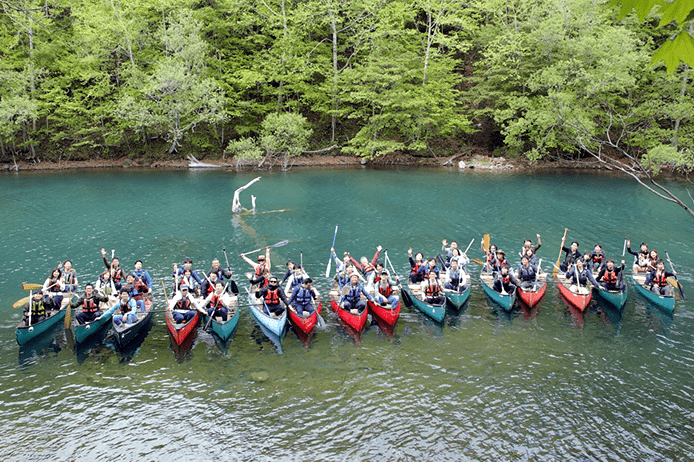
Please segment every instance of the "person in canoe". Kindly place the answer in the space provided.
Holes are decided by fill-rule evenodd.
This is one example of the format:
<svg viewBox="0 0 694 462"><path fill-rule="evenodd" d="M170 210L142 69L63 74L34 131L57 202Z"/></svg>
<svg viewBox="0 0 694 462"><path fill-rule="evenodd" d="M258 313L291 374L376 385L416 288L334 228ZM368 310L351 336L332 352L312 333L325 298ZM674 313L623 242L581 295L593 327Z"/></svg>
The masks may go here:
<svg viewBox="0 0 694 462"><path fill-rule="evenodd" d="M122 290L127 290L131 299L135 301L138 308L143 312L145 308L145 303L143 297L146 294L150 292L146 284L138 278L137 279L133 273L128 273L125 280L126 284L122 288Z"/></svg>
<svg viewBox="0 0 694 462"><path fill-rule="evenodd" d="M592 270L584 266L584 262L583 258L579 258L567 273L565 273L565 277L571 285L569 290L575 293L587 293L586 286L589 280L592 286L601 287L595 279Z"/></svg>
<svg viewBox="0 0 694 462"><path fill-rule="evenodd" d="M363 256L360 258L360 262L357 262L350 254L350 260L358 271L360 271L367 282L367 286L373 286L376 274L375 267L377 263L379 254L382 249L383 248L379 245L371 261L368 261L367 257Z"/></svg>
<svg viewBox="0 0 694 462"><path fill-rule="evenodd" d="M519 252L519 256L527 255L527 250L530 249L532 250L533 254L536 254L542 244L541 243L541 239L540 234L536 234L538 244L537 245L533 245L531 239L528 238L524 239L523 246L521 252Z"/></svg>
<svg viewBox="0 0 694 462"><path fill-rule="evenodd" d="M458 266L458 260L452 258L450 261L450 266L447 270L445 276L444 289L460 292L464 292L467 288L466 283L466 276L465 271Z"/></svg>
<svg viewBox="0 0 694 462"><path fill-rule="evenodd" d="M205 296L205 298L200 305L207 309L207 315L210 317L221 317L223 321L227 321L228 317L229 308L224 300L225 286L223 282L219 280L216 280L216 273L211 272L209 277L214 280L212 287L212 291Z"/></svg>
<svg viewBox="0 0 694 462"><path fill-rule="evenodd" d="M534 287L536 283L537 274L537 270L536 266L531 264L527 255L526 255L521 258L521 262L518 269L518 278L519 284L522 289L530 289Z"/></svg>
<svg viewBox="0 0 694 462"><path fill-rule="evenodd" d="M399 283L398 277L394 280L389 277L388 271L382 270L379 276L379 279L376 285L373 299L382 306L389 304L392 306L396 305L399 298L396 294L396 289Z"/></svg>
<svg viewBox="0 0 694 462"><path fill-rule="evenodd" d="M64 292L76 292L78 287L77 275L75 270L72 266L72 261L68 259L63 262L64 263L58 265L58 267L61 271L61 278L63 282L65 287Z"/></svg>
<svg viewBox="0 0 694 462"><path fill-rule="evenodd" d="M251 285L259 286L257 287L261 288L268 285L271 278L270 271L267 267L263 266L262 265L261 270L261 275L254 277L251 273L247 273L247 276Z"/></svg>
<svg viewBox="0 0 694 462"><path fill-rule="evenodd" d="M354 314L361 314L366 309L366 305L362 298L362 294L369 300L375 303L373 298L359 282L359 276L355 271L350 278L350 284L344 287L339 302L343 309Z"/></svg>
<svg viewBox="0 0 694 462"><path fill-rule="evenodd" d="M34 325L46 319L47 310L50 309L51 302L45 298L41 289L34 291L29 301L24 306L23 311L23 321L26 326L30 318L30 324Z"/></svg>
<svg viewBox="0 0 694 462"><path fill-rule="evenodd" d="M103 261L106 267L111 273L111 279L113 283L116 288L116 290L120 291L122 284L125 275L123 270L120 266L119 258L113 257L110 263L106 257L106 251L102 247L101 252Z"/></svg>
<svg viewBox="0 0 694 462"><path fill-rule="evenodd" d="M268 284L255 292L255 297L258 299L263 299L267 315L275 317L281 317L285 310L285 308L289 309L289 302L286 297L286 295L282 288L278 284L278 279L272 275L269 279ZM283 307L280 303L281 301L284 306Z"/></svg>
<svg viewBox="0 0 694 462"><path fill-rule="evenodd" d="M302 280L301 285L296 287L292 293L288 303L294 307L298 315L306 318L312 315L315 310L313 305L313 301L318 302L320 296L317 290L312 285L312 278L307 277Z"/></svg>
<svg viewBox="0 0 694 462"><path fill-rule="evenodd" d="M143 270L143 264L141 259L136 260L134 265L134 269L131 273L135 275L135 277L142 281L147 287L150 292L152 291L152 285L153 281L147 270Z"/></svg>
<svg viewBox="0 0 694 462"><path fill-rule="evenodd" d="M55 310L60 310L63 298L63 293L65 286L61 276L61 272L59 268L55 267L51 272L51 273L44 283L42 289L43 294L45 294L44 303L51 304Z"/></svg>
<svg viewBox="0 0 694 462"><path fill-rule="evenodd" d="M287 279L293 274L294 270L295 263L290 259L288 259L285 265L286 265L287 269L283 277L279 283L284 284ZM335 254L334 248L331 248L331 258L334 258L336 262L336 272L340 272L340 266L341 262L340 261Z"/></svg>
<svg viewBox="0 0 694 462"><path fill-rule="evenodd" d="M215 287L217 282L221 282L224 287L224 283L218 277L218 273L214 272L215 271L210 271L207 275L200 288L201 297L206 298L215 291Z"/></svg>
<svg viewBox="0 0 694 462"><path fill-rule="evenodd" d="M108 297L112 296L115 297L117 296L118 292L111 278L111 273L109 270L105 270L99 277L96 283L95 290L100 293Z"/></svg>
<svg viewBox="0 0 694 462"><path fill-rule="evenodd" d="M263 269L267 268L269 272L271 270L270 247L267 247L266 250L265 255L259 255L256 262L254 262L249 258L245 255L241 255L242 259L248 263L254 270L254 277L260 277L263 273Z"/></svg>
<svg viewBox="0 0 694 462"><path fill-rule="evenodd" d="M440 305L444 303L445 297L443 294L443 288L438 279L438 274L433 270L428 273L428 278L421 285L421 290L424 295L424 300L427 304Z"/></svg>
<svg viewBox="0 0 694 462"><path fill-rule="evenodd" d="M94 291L94 287L91 283L85 284L85 293L74 302L70 303L71 308L81 307L82 311L75 315L75 318L79 324L84 324L95 320L100 316L99 303L108 303L108 297L100 294Z"/></svg>
<svg viewBox="0 0 694 462"><path fill-rule="evenodd" d="M600 284L598 288L611 291L622 291L626 289L626 286L623 281L623 271L625 267L625 262L623 259L620 266L616 266L614 259L611 258L606 260L606 264L599 271L596 279Z"/></svg>
<svg viewBox="0 0 694 462"><path fill-rule="evenodd" d="M497 249L496 252L495 256L494 265L495 270L493 271L498 271L499 269L505 265L509 266L510 267L508 260L506 258L505 253L502 249Z"/></svg>
<svg viewBox="0 0 694 462"><path fill-rule="evenodd" d="M446 239L442 239L442 246L441 250L446 253L446 262L449 263L454 251L459 250L457 241L451 241L450 247L447 247L448 244Z"/></svg>
<svg viewBox="0 0 694 462"><path fill-rule="evenodd" d="M497 247L495 244L491 244L485 252L484 246L484 242L482 242L482 249L485 255L485 262L483 267L483 271L491 273L491 272L496 271L494 263L496 256Z"/></svg>
<svg viewBox="0 0 694 462"><path fill-rule="evenodd" d="M676 271L671 272L665 270L665 262L661 259L656 262L656 268L648 273L646 280L645 285L650 287L651 292L661 296L672 297L673 293L672 288L666 278L672 277L676 277Z"/></svg>
<svg viewBox="0 0 694 462"><path fill-rule="evenodd" d="M508 264L504 264L504 265L500 267L500 271L495 276L492 288L497 292L511 294L515 289L521 285L514 275L510 273L510 267Z"/></svg>
<svg viewBox="0 0 694 462"><path fill-rule="evenodd" d="M600 243L596 243L595 248L589 253L590 259L590 265L593 272L597 272L601 270L605 262L604 261L606 256L604 252Z"/></svg>
<svg viewBox="0 0 694 462"><path fill-rule="evenodd" d="M569 247L562 246L562 249L565 253L565 257L564 261L560 265L560 270L563 272L567 272L574 263L579 260L583 260L583 256L579 250L578 252L579 245L578 241L573 241Z"/></svg>
<svg viewBox="0 0 694 462"><path fill-rule="evenodd" d="M124 323L127 324L134 324L138 320L137 310L137 306L134 300L130 299L127 289L121 289L119 299L116 303L117 306L116 311L120 311L120 314L113 316L113 323L119 326Z"/></svg>
<svg viewBox="0 0 694 462"><path fill-rule="evenodd" d="M434 272L438 280L440 275L440 271L436 263L436 258L430 258L425 265L421 266L418 270L418 274L420 275L420 280L424 282L429 281L429 273Z"/></svg>
<svg viewBox="0 0 694 462"><path fill-rule="evenodd" d="M183 286L186 286L191 294L197 292L196 287L196 280L193 276L193 272L191 268L182 268L182 272L176 279L177 282L176 285L179 292ZM173 271L177 272L177 268Z"/></svg>
<svg viewBox="0 0 694 462"><path fill-rule="evenodd" d="M455 260L458 265L458 269L465 270L470 261L469 257L463 252L459 249L455 249L451 252L451 256L446 267L450 267L450 263Z"/></svg>
<svg viewBox="0 0 694 462"><path fill-rule="evenodd" d="M177 292L172 301L172 317L175 322L180 324L182 323L186 323L195 317L196 310L204 312L198 305L196 300L192 293L190 293L188 285L182 285L179 292Z"/></svg>
<svg viewBox="0 0 694 462"><path fill-rule="evenodd" d="M413 259L411 246L408 250L408 257L411 268L411 271L409 275L409 281L414 284L423 282L422 275L418 272L420 268L425 265L423 255L420 251L416 253Z"/></svg>
<svg viewBox="0 0 694 462"><path fill-rule="evenodd" d="M660 259L657 251L656 250L652 250L649 252L647 268L648 272L650 272L656 269L657 265L657 263Z"/></svg>
<svg viewBox="0 0 694 462"><path fill-rule="evenodd" d="M644 242L641 243L639 252L635 252L631 249L631 245L630 240L627 240L626 248L627 252L635 256L634 264L632 269L634 273L646 273L650 270L648 268L649 258L649 254L648 245Z"/></svg>
<svg viewBox="0 0 694 462"><path fill-rule="evenodd" d="M225 269L221 267L220 262L216 257L211 263L211 268L208 273L208 277L211 273L216 273L216 280L222 282L226 279L228 280L229 286L228 286L231 293L238 295L239 291L238 287L236 283L232 277L232 271L229 267ZM214 290L214 284L211 289Z"/></svg>
<svg viewBox="0 0 694 462"><path fill-rule="evenodd" d="M534 265L532 266L537 266L537 258L532 248L528 248L525 253L525 255L528 259L529 264Z"/></svg>
<svg viewBox="0 0 694 462"><path fill-rule="evenodd" d="M285 294L292 294L294 290L298 287L303 283L304 279L309 278L308 274L306 273L300 265L295 265L294 270L292 274L288 279L285 288Z"/></svg>
<svg viewBox="0 0 694 462"><path fill-rule="evenodd" d="M192 267L193 263L192 259L186 258L184 261L184 265L180 269L176 263L173 264L173 268L172 277L178 280L181 276L185 274L186 270L189 272L189 277L192 277L195 282L199 285L202 285L202 280L197 273ZM190 283L189 287L192 292L194 288L194 285Z"/></svg>

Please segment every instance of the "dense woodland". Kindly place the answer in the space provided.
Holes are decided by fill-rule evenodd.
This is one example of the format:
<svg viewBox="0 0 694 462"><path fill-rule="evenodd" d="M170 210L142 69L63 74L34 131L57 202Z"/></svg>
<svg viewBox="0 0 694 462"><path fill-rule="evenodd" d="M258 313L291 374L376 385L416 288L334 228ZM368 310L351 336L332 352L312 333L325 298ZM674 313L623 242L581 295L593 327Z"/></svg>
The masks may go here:
<svg viewBox="0 0 694 462"><path fill-rule="evenodd" d="M192 153L201 158L280 158L308 151L349 154L370 158L399 152L422 156L450 156L473 147L508 156L535 159L573 158L588 154L632 155L643 162L692 164L694 102L688 66L677 60L669 74L663 64L651 65L651 55L680 27L692 29L691 22L660 25L657 11L642 21L633 14L620 19L619 8L597 0L214 0L205 1L163 0L0 0L0 143L2 160L54 160L120 157L170 158Z"/></svg>

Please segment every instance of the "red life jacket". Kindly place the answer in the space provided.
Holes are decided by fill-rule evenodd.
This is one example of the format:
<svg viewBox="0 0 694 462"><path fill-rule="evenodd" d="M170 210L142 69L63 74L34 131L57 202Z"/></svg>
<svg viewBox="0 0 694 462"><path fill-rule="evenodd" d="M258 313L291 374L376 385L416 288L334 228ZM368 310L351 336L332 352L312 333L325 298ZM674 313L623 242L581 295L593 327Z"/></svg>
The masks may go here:
<svg viewBox="0 0 694 462"><path fill-rule="evenodd" d="M223 307L224 305L221 299L223 294L219 295L215 293L211 298L210 302L210 306L215 309Z"/></svg>
<svg viewBox="0 0 694 462"><path fill-rule="evenodd" d="M502 283L502 284L506 284L510 283L510 274L506 275L500 275L500 279Z"/></svg>
<svg viewBox="0 0 694 462"><path fill-rule="evenodd" d="M418 271L423 265L416 263L414 267L412 267L412 271L413 273L417 273Z"/></svg>
<svg viewBox="0 0 694 462"><path fill-rule="evenodd" d="M117 268L119 269L112 270L112 274L111 278L114 282L115 283L119 283L121 280L123 276L123 272L122 268Z"/></svg>
<svg viewBox="0 0 694 462"><path fill-rule="evenodd" d="M379 293L386 297L390 297L393 292L393 290L390 284L387 284L384 289L384 287L380 284L379 283L378 288Z"/></svg>
<svg viewBox="0 0 694 462"><path fill-rule="evenodd" d="M266 304L269 305L277 305L281 302L280 301L278 293L279 287L277 289L273 290L268 290L264 298Z"/></svg>
<svg viewBox="0 0 694 462"><path fill-rule="evenodd" d="M94 302L94 298L93 297L91 298L85 298L83 301L82 311L88 314L90 314L94 313L98 311L98 305Z"/></svg>
<svg viewBox="0 0 694 462"><path fill-rule="evenodd" d="M370 272L375 270L374 266L369 262L368 262L362 266L362 270L364 275L368 274Z"/></svg>
<svg viewBox="0 0 694 462"><path fill-rule="evenodd" d="M617 280L617 275L615 271L613 270L611 271L607 268L602 278L603 282L607 283L608 284L616 284Z"/></svg>
<svg viewBox="0 0 694 462"><path fill-rule="evenodd" d="M426 292L426 296L429 297L434 297L439 295L440 291L440 287L438 283L434 283L433 285L429 282L427 285Z"/></svg>
<svg viewBox="0 0 694 462"><path fill-rule="evenodd" d="M258 278L262 273L262 271L264 267L264 265L259 265L255 267L254 272L255 278Z"/></svg>
<svg viewBox="0 0 694 462"><path fill-rule="evenodd" d="M598 263L602 262L604 256L599 254L595 254L594 256L593 254L592 260L593 262Z"/></svg>
<svg viewBox="0 0 694 462"><path fill-rule="evenodd" d="M664 287L668 285L667 277L666 277L664 272L660 274L659 276L657 272L653 278L653 282L660 287Z"/></svg>
<svg viewBox="0 0 694 462"><path fill-rule="evenodd" d="M204 297L208 296L210 293L214 292L215 289L214 284L216 284L216 280L214 283L208 283L205 293L206 294L203 294Z"/></svg>

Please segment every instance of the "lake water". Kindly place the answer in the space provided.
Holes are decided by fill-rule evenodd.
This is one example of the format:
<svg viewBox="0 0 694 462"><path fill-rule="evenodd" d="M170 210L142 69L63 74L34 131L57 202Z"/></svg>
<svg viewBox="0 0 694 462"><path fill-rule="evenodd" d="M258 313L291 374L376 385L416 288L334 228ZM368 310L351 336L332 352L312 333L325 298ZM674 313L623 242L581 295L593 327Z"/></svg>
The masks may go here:
<svg viewBox="0 0 694 462"><path fill-rule="evenodd" d="M324 274L335 225L339 223L336 250L371 257L379 244L386 248L399 274L407 274L407 247L435 256L443 238L458 240L463 248L474 238L471 255L480 258L479 243L484 232L514 257L524 238L542 234L544 268L557 259L564 227L585 251L600 241L609 256L620 258L625 237L671 255L686 292L694 298L693 219L676 206L659 199L629 179L603 174L490 174L439 170L351 169L260 173L263 178L242 194L242 204L250 207L250 194L256 195L258 212L285 211L233 217L230 209L234 190L257 176L251 173L166 171L114 171L0 175L0 272L0 452L3 460L213 460L682 460L694 458L693 302L679 300L671 317L650 306L631 287L623 314L592 305L583 316L570 311L552 285L536 312L498 313L475 284L468 307L439 325L404 307L392 339L374 324L357 341L341 327L333 313L324 313L327 324L306 346L290 331L280 354L255 325L249 311L242 312L238 330L224 354L211 335L199 331L192 347L183 357L172 350L163 314L156 314L150 332L137 348L117 352L108 333L75 352L62 328L28 347L17 347L14 330L22 314L10 305L27 294L21 290L21 282L42 282L59 260L72 259L82 285L103 270L100 248L114 249L127 269L140 257L155 280L155 306L161 309L161 278L170 284L171 264L189 257L203 270L226 248L235 274L250 269L237 254L288 239L290 244L272 251L274 266L300 258L325 297L329 283ZM684 186L667 183L685 198Z"/></svg>

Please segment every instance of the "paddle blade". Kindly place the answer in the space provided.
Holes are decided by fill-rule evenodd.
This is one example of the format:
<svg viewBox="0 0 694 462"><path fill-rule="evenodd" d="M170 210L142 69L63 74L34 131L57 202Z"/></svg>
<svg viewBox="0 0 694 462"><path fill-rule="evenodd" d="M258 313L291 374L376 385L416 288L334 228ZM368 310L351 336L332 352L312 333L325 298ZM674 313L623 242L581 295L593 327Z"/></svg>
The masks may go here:
<svg viewBox="0 0 694 462"><path fill-rule="evenodd" d="M22 285L22 289L25 290L33 290L42 289L43 286L41 284L29 283L23 283Z"/></svg>
<svg viewBox="0 0 694 462"><path fill-rule="evenodd" d="M406 289L403 288L401 291L402 299L406 306L407 305L408 307L412 306L412 302L411 297L409 293Z"/></svg>
<svg viewBox="0 0 694 462"><path fill-rule="evenodd" d="M556 263L552 272L552 276L555 277L557 276L559 269L560 260L558 259Z"/></svg>
<svg viewBox="0 0 694 462"><path fill-rule="evenodd" d="M16 301L12 306L12 308L16 309L25 304L30 300L30 297L28 296Z"/></svg>
<svg viewBox="0 0 694 462"><path fill-rule="evenodd" d="M485 252L487 252L489 250L490 244L490 234L487 233L483 235L483 247Z"/></svg>
<svg viewBox="0 0 694 462"><path fill-rule="evenodd" d="M482 265L484 265L484 262L478 259L474 258L473 257L472 261L477 264Z"/></svg>
<svg viewBox="0 0 694 462"><path fill-rule="evenodd" d="M72 315L71 310L71 306L69 303L66 307L66 314L64 320L64 327L65 329L69 329L71 325L71 319Z"/></svg>
<svg viewBox="0 0 694 462"><path fill-rule="evenodd" d="M332 260L330 259L327 266L325 277L328 278L330 274L331 268L331 262Z"/></svg>

